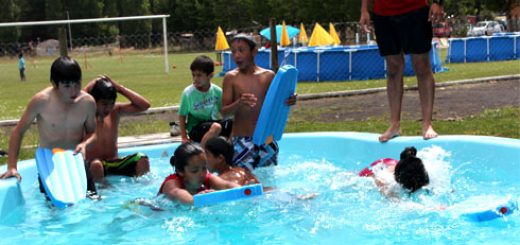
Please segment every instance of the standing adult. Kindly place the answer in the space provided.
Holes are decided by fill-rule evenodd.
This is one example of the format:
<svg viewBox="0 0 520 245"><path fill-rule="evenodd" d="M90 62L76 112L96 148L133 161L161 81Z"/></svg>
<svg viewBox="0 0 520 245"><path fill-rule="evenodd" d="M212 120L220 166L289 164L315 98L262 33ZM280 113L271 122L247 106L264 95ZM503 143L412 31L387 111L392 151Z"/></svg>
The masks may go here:
<svg viewBox="0 0 520 245"><path fill-rule="evenodd" d="M433 0L432 4L428 6L428 0L362 0L360 25L366 32L370 32L369 26L371 17L368 8L369 2L373 2L373 11L372 15L375 32L380 55L384 57L387 65L387 91L390 109L390 126L379 138L380 142L385 142L401 134L400 121L401 107L403 94L404 54L411 54L413 68L417 77L422 114L422 132L424 140L438 137L432 125L432 118L435 83L429 53L432 47L432 22L438 22L443 15L442 0Z"/></svg>

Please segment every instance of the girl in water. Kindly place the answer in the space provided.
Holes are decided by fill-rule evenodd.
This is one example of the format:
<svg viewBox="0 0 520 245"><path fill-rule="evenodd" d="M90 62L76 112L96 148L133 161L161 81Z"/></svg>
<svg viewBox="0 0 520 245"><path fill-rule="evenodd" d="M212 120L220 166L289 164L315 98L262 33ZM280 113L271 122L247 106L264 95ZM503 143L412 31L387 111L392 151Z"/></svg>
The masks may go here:
<svg viewBox="0 0 520 245"><path fill-rule="evenodd" d="M399 186L409 194L415 193L416 191L429 184L429 177L427 172L421 159L416 157L417 151L415 147L406 147L400 155L400 159L399 161L389 158L381 159L373 163L368 167L362 170L359 174L360 176L369 177L373 177L376 184L383 195L390 198L397 198L399 195Z"/></svg>
<svg viewBox="0 0 520 245"><path fill-rule="evenodd" d="M239 185L233 182L225 180L216 175L212 175L207 169L207 160L205 152L198 144L189 142L180 145L175 151L170 160L170 164L175 168L175 172L167 177L166 177L161 186L158 194L163 194L167 197L172 200L178 201L183 204L193 205L194 200L192 195L211 192L215 190L230 189L230 188L239 187Z"/></svg>

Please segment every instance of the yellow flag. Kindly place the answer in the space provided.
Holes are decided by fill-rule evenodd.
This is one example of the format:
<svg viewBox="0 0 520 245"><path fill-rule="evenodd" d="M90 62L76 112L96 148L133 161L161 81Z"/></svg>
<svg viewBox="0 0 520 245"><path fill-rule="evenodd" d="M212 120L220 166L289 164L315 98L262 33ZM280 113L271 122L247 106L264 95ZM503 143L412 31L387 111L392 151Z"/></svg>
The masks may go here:
<svg viewBox="0 0 520 245"><path fill-rule="evenodd" d="M215 48L216 51L220 51L224 50L229 49L229 45L223 31L219 25L217 32Z"/></svg>
<svg viewBox="0 0 520 245"><path fill-rule="evenodd" d="M300 25L299 42L304 45L308 43L308 37L306 33L306 31L302 22Z"/></svg>
<svg viewBox="0 0 520 245"><path fill-rule="evenodd" d="M280 43L281 46L289 46L291 44L287 30L286 24L284 20L282 23L282 29Z"/></svg>
<svg viewBox="0 0 520 245"><path fill-rule="evenodd" d="M316 23L310 38L309 42L309 46L321 46L332 45L334 42L334 40L326 30L318 23Z"/></svg>
<svg viewBox="0 0 520 245"><path fill-rule="evenodd" d="M333 39L334 41L334 45L339 45L341 42L339 37L335 29L333 24L331 23L329 23L329 31L330 35Z"/></svg>

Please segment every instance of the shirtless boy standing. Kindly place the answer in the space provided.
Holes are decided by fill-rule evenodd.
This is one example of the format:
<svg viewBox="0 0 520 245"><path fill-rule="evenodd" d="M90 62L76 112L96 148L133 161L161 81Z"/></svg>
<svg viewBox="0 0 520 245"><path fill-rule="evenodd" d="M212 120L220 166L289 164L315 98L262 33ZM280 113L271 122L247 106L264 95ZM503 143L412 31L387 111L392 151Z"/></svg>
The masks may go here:
<svg viewBox="0 0 520 245"><path fill-rule="evenodd" d="M144 97L120 84L106 76L102 76L88 83L84 90L94 97L97 109L96 114L96 143L90 148L87 151L86 159L90 162L90 170L95 181L99 181L103 180L105 175L110 174L124 175L129 177L142 175L149 172L149 161L147 156L141 153L137 153L129 155L123 158L118 158L117 140L118 138L118 127L121 115L135 113L145 111L150 107L150 103ZM117 94L121 94L128 99L131 103L116 103Z"/></svg>
<svg viewBox="0 0 520 245"><path fill-rule="evenodd" d="M267 145L254 145L252 138L264 99L271 82L275 75L273 71L256 66L254 60L257 50L256 42L250 36L242 34L237 34L231 41L231 48L232 56L237 66L237 68L226 73L223 80L222 111L223 117L234 116L232 133L233 137L232 141L234 146L235 154L233 161L234 165L240 166L252 171L257 167L275 165L277 164L278 144L274 141ZM297 97L293 95L285 102L290 105L294 105Z"/></svg>
<svg viewBox="0 0 520 245"><path fill-rule="evenodd" d="M93 98L85 92L81 91L81 69L78 63L74 60L68 57L59 57L52 63L50 79L53 86L45 89L35 94L31 99L18 123L12 132L9 143L8 160L8 166L7 171L0 176L2 178L14 176L21 182L21 177L17 170L17 162L22 140L25 133L35 119L37 124L39 135L39 147L48 148L61 148L75 151L77 153L82 153L84 157L88 145L95 141L95 136L89 137L94 133L96 125L95 120L96 105ZM89 184L89 191L95 192L95 185Z"/></svg>

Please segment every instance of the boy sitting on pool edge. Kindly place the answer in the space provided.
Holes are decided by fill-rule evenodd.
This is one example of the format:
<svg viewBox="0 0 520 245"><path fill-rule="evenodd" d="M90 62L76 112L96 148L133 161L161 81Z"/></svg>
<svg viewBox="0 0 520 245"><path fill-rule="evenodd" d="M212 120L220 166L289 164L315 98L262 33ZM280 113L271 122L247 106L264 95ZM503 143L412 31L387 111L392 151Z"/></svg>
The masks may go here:
<svg viewBox="0 0 520 245"><path fill-rule="evenodd" d="M107 174L114 174L123 175L131 177L136 176L140 176L149 172L149 161L147 156L141 153L137 153L129 155L123 158L118 158L117 138L118 140L118 128L121 115L141 112L146 110L150 107L150 103L144 97L130 89L127 88L113 80L109 76L103 75L90 82L84 89L88 93L93 96L96 102L96 141L87 151L86 159L90 162L90 169L95 181L102 181ZM131 103L116 103L117 94L121 94L128 99Z"/></svg>

